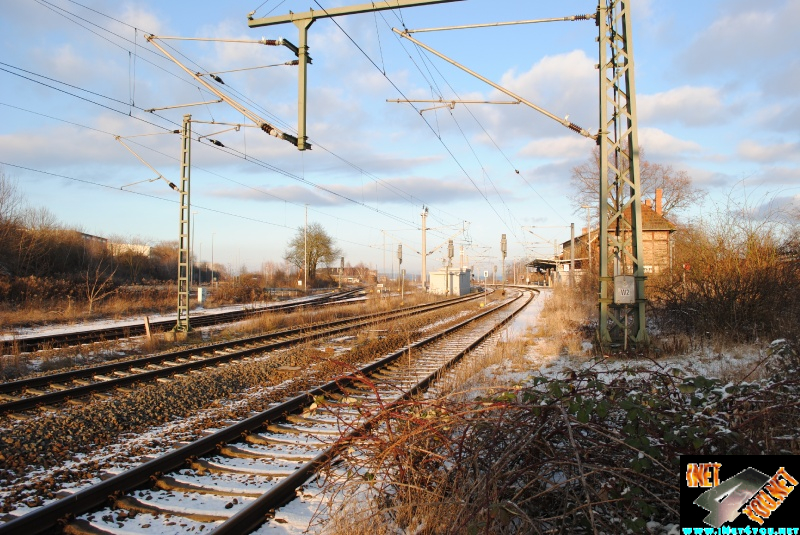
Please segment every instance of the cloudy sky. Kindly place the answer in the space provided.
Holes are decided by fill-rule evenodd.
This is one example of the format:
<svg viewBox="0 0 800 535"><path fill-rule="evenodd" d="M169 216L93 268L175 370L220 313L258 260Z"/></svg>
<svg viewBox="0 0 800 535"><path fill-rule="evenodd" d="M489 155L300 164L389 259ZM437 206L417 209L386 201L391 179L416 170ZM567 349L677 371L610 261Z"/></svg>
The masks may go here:
<svg viewBox="0 0 800 535"><path fill-rule="evenodd" d="M595 12L596 1L474 0L318 21L310 29L308 132L312 150L303 152L252 127L229 130L206 122L249 122L225 103L151 112L147 109L212 100L211 94L146 41L146 35L246 39L283 37L297 45L298 33L293 24L249 30L245 16L256 8L256 18L359 3L339 0L195 1L21 0L5 3L0 21L0 166L16 180L29 205L49 209L64 224L92 234L153 242L177 239L178 196L118 141L116 135L168 180L178 183L180 139L173 132L186 112L193 117L191 197L196 255L210 261L213 239L215 261L257 269L266 260L280 261L288 241L305 219L322 224L340 245L347 261L396 270L397 243L404 243L404 268L418 273L422 206L429 207L429 251L453 236L480 272L499 262L500 234L509 235L509 258L552 254L552 241L569 239L568 224L584 227L586 214L567 199L570 170L588 159L593 143L523 105L461 105L420 112L436 104L389 103L386 99L510 100L503 94L397 36L392 30L568 16ZM709 193L707 202L679 216L697 217L731 195L786 204L800 199L800 67L795 40L800 0L707 0L703 2L633 0L632 11L640 140L649 160L684 170ZM592 21L555 23L414 34L424 43L555 114L596 133L598 126L597 28ZM284 65L295 57L286 47L198 41L160 41L194 73L221 73L226 93L275 126L293 134L297 126L297 67ZM441 266L442 248L429 259L429 267ZM209 144L208 138L222 141L224 148Z"/></svg>

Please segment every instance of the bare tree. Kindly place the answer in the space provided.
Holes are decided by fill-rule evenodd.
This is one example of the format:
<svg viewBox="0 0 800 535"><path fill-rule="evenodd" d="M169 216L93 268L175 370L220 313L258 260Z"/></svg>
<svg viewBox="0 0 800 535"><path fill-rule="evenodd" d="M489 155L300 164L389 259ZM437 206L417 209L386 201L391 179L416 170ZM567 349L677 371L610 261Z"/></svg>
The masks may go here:
<svg viewBox="0 0 800 535"><path fill-rule="evenodd" d="M354 270L358 278L361 282L370 283L370 274L371 272L369 266L364 264L365 263L361 262L355 266L352 266L351 270Z"/></svg>
<svg viewBox="0 0 800 535"><path fill-rule="evenodd" d="M691 178L686 171L676 170L671 166L647 161L644 155L644 150L640 148L640 177L643 197L654 198L656 189L663 189L662 210L663 215L681 212L702 201L706 194L705 190L694 186ZM595 146L590 157L582 164L573 168L570 183L571 192L570 199L578 209L587 205L594 206L599 202L600 156L599 148ZM623 161L623 169L628 164Z"/></svg>
<svg viewBox="0 0 800 535"><path fill-rule="evenodd" d="M18 241L18 235L21 231L20 224L20 212L22 205L22 198L18 191L16 181L6 174L4 168L0 167L0 272L7 272L11 270L12 266L7 263L11 257L13 246L12 244Z"/></svg>
<svg viewBox="0 0 800 535"><path fill-rule="evenodd" d="M339 258L341 251L335 244L333 238L327 234L321 224L313 223L308 226L307 233L307 247L304 229L301 227L289 243L284 258L302 271L304 264L305 254L307 251L308 271L309 280L315 280L317 266L321 262L328 266Z"/></svg>
<svg viewBox="0 0 800 535"><path fill-rule="evenodd" d="M85 287L85 293L88 304L88 313L92 313L94 303L99 301L111 294L116 290L113 283L113 278L117 270L116 266L112 269L111 263L102 258L89 263L84 274Z"/></svg>
<svg viewBox="0 0 800 535"><path fill-rule="evenodd" d="M16 262L15 269L18 275L26 275L45 276L49 275L53 264L52 254L55 249L63 230L60 226L55 215L45 207L35 208L28 207L21 210L18 221L21 226L16 245Z"/></svg>

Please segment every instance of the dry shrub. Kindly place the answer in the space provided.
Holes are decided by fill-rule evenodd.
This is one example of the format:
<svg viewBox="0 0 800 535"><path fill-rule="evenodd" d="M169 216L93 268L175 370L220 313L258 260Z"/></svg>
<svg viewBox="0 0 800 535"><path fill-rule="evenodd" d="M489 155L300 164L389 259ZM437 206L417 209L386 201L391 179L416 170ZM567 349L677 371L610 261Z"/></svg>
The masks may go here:
<svg viewBox="0 0 800 535"><path fill-rule="evenodd" d="M676 234L675 264L681 268L654 281L654 302L660 327L668 332L681 332L693 335L722 335L733 341L752 341L764 338L771 339L800 330L800 261L789 253L792 234L778 214L756 215L749 206L729 201L728 205L719 209L710 219L682 227Z"/></svg>
<svg viewBox="0 0 800 535"><path fill-rule="evenodd" d="M4 381L4 382L16 380L29 374L31 370L29 359L25 356L16 353L12 355L0 356L0 380Z"/></svg>
<svg viewBox="0 0 800 535"><path fill-rule="evenodd" d="M7 328L32 326L44 324L66 324L106 317L118 318L126 316L174 312L177 296L175 285L133 286L118 288L115 294L94 305L92 314L88 312L85 305L85 296L75 295L75 290L68 290L69 286L65 284L48 285L41 283L49 288L46 292L31 294L31 299L24 303L3 302L0 306L0 324Z"/></svg>
<svg viewBox="0 0 800 535"><path fill-rule="evenodd" d="M361 514L375 529L420 534L493 533L645 533L656 525L665 532L679 521L679 454L798 454L800 449L795 433L800 420L800 362L796 345L785 341L770 346L769 379L731 384L700 376L685 376L676 370L625 369L608 372L595 367L568 372L564 379L538 377L527 386L468 401L458 401L452 398L427 401L406 401L372 411L363 407L364 416L373 420L372 426L342 445L349 477L337 483L373 489L371 514Z"/></svg>

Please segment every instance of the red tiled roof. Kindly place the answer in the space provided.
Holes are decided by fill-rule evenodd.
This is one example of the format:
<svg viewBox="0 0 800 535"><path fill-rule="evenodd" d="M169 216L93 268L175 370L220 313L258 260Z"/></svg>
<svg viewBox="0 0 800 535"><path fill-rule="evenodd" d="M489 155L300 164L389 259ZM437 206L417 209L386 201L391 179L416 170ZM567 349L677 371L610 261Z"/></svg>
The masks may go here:
<svg viewBox="0 0 800 535"><path fill-rule="evenodd" d="M662 231L675 232L678 228L662 215L656 213L652 205L649 206L642 203L642 231ZM629 220L631 216L631 209L629 206L624 212L624 217ZM585 234L575 237L575 241L584 238ZM599 229L596 228L591 230L595 237ZM569 245L570 239L562 244L565 246Z"/></svg>

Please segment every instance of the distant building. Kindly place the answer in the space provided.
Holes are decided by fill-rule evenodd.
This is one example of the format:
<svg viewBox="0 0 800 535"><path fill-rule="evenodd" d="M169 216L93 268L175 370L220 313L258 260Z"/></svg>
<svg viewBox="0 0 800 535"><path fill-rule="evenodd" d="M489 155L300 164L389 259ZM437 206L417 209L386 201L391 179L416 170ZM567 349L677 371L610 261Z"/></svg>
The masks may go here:
<svg viewBox="0 0 800 535"><path fill-rule="evenodd" d="M347 284L372 284L376 283L378 275L376 270L371 270L365 266L356 266L354 267L348 266L343 269L341 275L342 283ZM317 278L326 278L338 282L340 277L340 267L321 267L317 269Z"/></svg>
<svg viewBox="0 0 800 535"><path fill-rule="evenodd" d="M675 225L664 217L662 211L662 189L657 189L654 201L649 199L645 200L642 207L642 242L644 262L644 271L646 275L654 274L669 270L673 263L673 233L678 229ZM589 258L587 242L591 248L592 269L595 269L599 260L598 229L589 230L585 228L583 234L575 237L575 252L574 259L576 271L589 269ZM558 261L558 271L569 271L571 252L571 241L562 242L562 253ZM630 218L630 206L625 212L625 219Z"/></svg>
<svg viewBox="0 0 800 535"><path fill-rule="evenodd" d="M106 247L109 241L105 238L88 234L82 232L78 232L78 234L83 240L85 244L90 245L97 245L101 246Z"/></svg>
<svg viewBox="0 0 800 535"><path fill-rule="evenodd" d="M126 244L109 242L107 246L113 257L128 253L137 254L150 258L151 248L149 245L137 244Z"/></svg>
<svg viewBox="0 0 800 535"><path fill-rule="evenodd" d="M444 295L460 296L469 294L471 291L471 270L467 268L460 269L450 269L449 272L444 269L430 272L430 292L435 294Z"/></svg>

